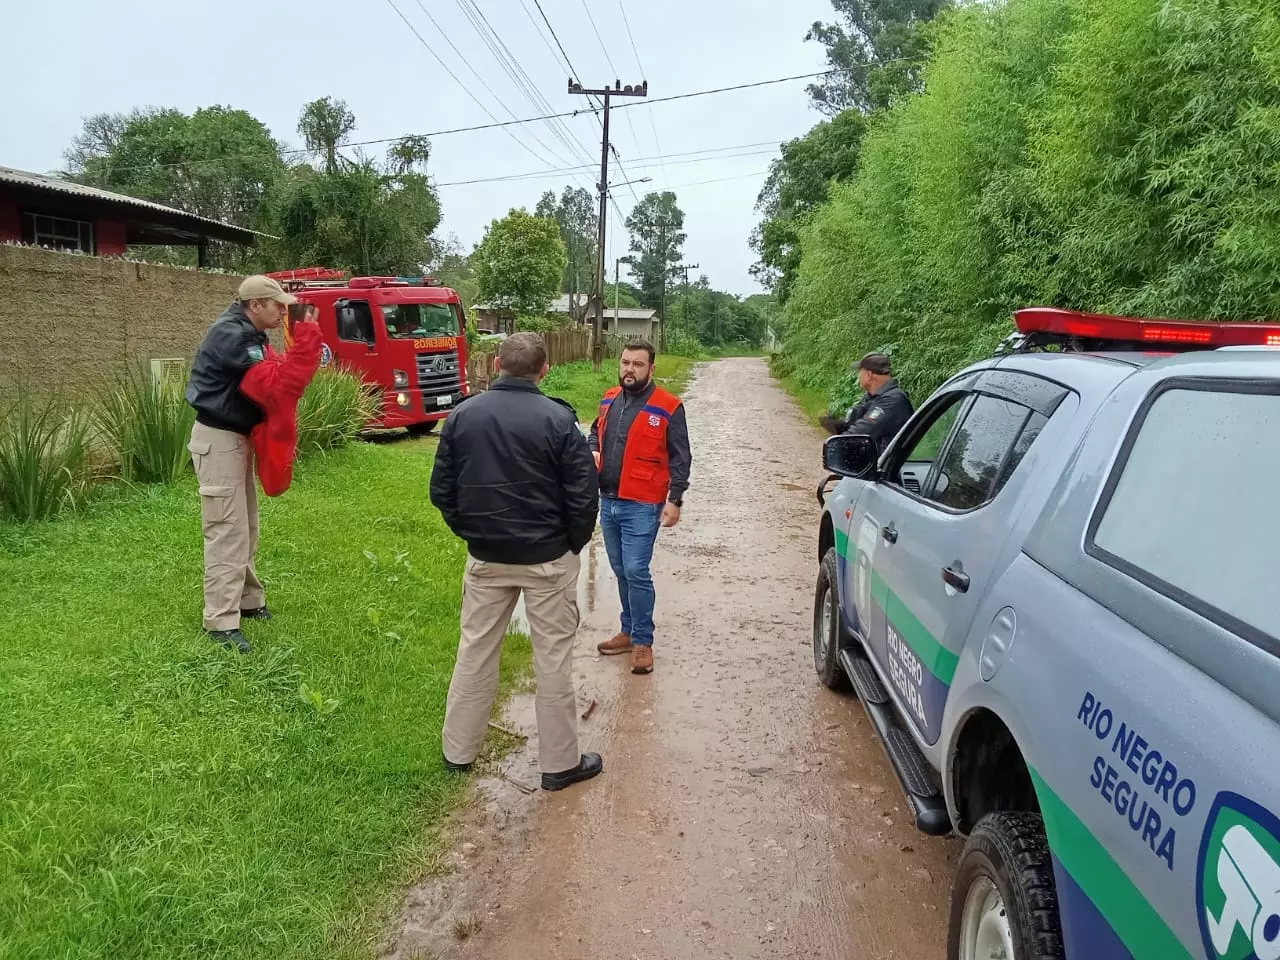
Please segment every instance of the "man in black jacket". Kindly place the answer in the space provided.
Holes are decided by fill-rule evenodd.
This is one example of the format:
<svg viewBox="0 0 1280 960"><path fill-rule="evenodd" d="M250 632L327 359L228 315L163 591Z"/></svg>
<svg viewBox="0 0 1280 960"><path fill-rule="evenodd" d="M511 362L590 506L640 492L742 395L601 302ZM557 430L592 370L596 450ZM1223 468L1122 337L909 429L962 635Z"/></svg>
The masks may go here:
<svg viewBox="0 0 1280 960"><path fill-rule="evenodd" d="M600 755L579 753L576 702L572 673L573 644L579 620L576 596L580 551L592 538L598 510L598 490L593 458L570 404L543 395L537 385L548 371L546 347L538 334L517 333L504 340L498 353L502 376L485 392L472 397L449 416L441 433L430 484L431 499L452 531L467 543L458 655L448 695L442 741L445 765L454 771L467 771L480 750L498 687L500 648L517 600L523 591L532 641L537 684L536 707L543 789L557 790L601 773Z"/></svg>
<svg viewBox="0 0 1280 960"><path fill-rule="evenodd" d="M844 420L836 420L828 416L821 417L821 424L832 434L848 433L869 435L882 453L913 414L913 407L908 396L893 377L890 358L884 353L867 353L854 367L864 396L858 404L849 410Z"/></svg>
<svg viewBox="0 0 1280 960"><path fill-rule="evenodd" d="M199 486L204 547L204 628L213 641L247 654L251 649L240 630L241 618L264 620L270 617L253 561L258 541L258 510L253 451L249 435L265 413L239 390L245 373L270 355L267 331L281 326L287 306L297 301L272 278L252 275L241 282L235 302L210 326L195 355L184 395L197 414L189 445Z"/></svg>

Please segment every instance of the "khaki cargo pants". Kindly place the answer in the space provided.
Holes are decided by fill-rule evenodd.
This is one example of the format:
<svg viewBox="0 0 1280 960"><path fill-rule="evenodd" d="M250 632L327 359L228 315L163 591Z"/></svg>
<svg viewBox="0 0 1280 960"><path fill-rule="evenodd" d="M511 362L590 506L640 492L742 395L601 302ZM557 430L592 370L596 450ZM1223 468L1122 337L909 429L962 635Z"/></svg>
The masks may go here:
<svg viewBox="0 0 1280 960"><path fill-rule="evenodd" d="M569 552L556 561L533 565L513 565L484 562L468 556L464 572L460 640L457 659L448 695L442 742L444 757L454 763L470 763L479 754L498 689L500 649L516 604L522 590L532 642L537 689L535 703L541 772L561 773L579 765L576 695L572 675L573 644L579 621L576 589L581 559Z"/></svg>
<svg viewBox="0 0 1280 960"><path fill-rule="evenodd" d="M241 610L255 609L265 604L263 588L256 574L254 559L259 537L259 521L253 450L248 438L234 432L221 430L195 423L189 445L199 486L204 548L204 601L203 624L206 630L226 631L239 628Z"/></svg>

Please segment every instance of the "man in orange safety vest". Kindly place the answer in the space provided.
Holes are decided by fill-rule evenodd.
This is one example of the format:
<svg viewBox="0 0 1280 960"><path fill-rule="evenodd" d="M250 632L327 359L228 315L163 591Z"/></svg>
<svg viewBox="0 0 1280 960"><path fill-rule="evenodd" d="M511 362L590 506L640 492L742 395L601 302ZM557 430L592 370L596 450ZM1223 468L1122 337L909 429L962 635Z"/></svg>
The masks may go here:
<svg viewBox="0 0 1280 960"><path fill-rule="evenodd" d="M691 455L685 412L681 400L653 383L655 349L647 340L633 340L623 349L619 364L619 386L606 391L588 439L599 471L601 527L610 563L618 581L622 609L620 633L596 647L602 655L631 654L631 671L639 675L653 672L653 656L655 591L649 566L660 527L672 527L679 522L684 493L688 489Z"/></svg>

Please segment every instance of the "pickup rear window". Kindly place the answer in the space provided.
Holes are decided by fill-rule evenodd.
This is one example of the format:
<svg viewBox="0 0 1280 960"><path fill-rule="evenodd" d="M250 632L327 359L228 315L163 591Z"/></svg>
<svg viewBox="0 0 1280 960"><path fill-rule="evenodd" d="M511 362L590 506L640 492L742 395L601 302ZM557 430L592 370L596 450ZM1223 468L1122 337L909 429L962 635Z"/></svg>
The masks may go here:
<svg viewBox="0 0 1280 960"><path fill-rule="evenodd" d="M1108 485L1091 530L1089 548L1096 556L1224 627L1273 649L1280 634L1280 605L1275 598L1280 565L1280 509L1273 489L1280 474L1280 387L1260 388L1255 384L1200 381L1166 389L1149 402Z"/></svg>

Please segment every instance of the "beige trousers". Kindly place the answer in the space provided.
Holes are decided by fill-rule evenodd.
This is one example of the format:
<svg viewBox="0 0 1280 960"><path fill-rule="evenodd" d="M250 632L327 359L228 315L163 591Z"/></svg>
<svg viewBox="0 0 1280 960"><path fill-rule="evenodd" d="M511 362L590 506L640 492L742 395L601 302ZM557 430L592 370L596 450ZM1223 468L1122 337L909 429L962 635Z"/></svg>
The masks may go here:
<svg viewBox="0 0 1280 960"><path fill-rule="evenodd" d="M576 594L580 560L578 555L569 552L556 561L533 565L513 565L484 562L468 556L464 572L460 638L457 660L448 694L442 744L446 759L459 764L473 761L480 751L498 689L500 649L517 601L523 590L532 643L537 688L535 701L540 767L543 773L560 773L576 767L580 761L576 698L572 674L573 643L580 620Z"/></svg>
<svg viewBox="0 0 1280 960"><path fill-rule="evenodd" d="M234 432L216 429L197 423L193 428L189 445L199 486L204 547L204 601L203 624L206 630L233 630L240 626L240 610L260 608L265 603L263 587L257 578L254 561L259 535L258 505L253 452L249 439Z"/></svg>

